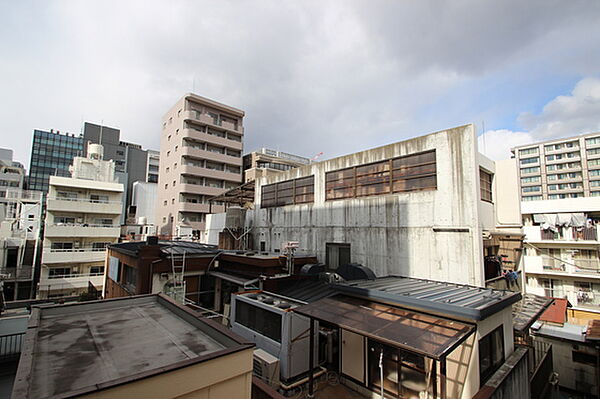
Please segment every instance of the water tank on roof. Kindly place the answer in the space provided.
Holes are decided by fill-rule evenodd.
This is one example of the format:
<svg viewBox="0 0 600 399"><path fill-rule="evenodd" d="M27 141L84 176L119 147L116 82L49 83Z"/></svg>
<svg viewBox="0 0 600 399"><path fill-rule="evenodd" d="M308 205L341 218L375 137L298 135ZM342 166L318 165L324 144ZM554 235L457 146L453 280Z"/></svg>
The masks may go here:
<svg viewBox="0 0 600 399"><path fill-rule="evenodd" d="M226 216L225 227L231 229L240 229L244 228L245 224L246 209L241 207L231 207L226 210Z"/></svg>
<svg viewBox="0 0 600 399"><path fill-rule="evenodd" d="M99 144L95 144L91 143L88 146L88 154L89 158L94 159L99 159L99 160L103 159L103 146Z"/></svg>

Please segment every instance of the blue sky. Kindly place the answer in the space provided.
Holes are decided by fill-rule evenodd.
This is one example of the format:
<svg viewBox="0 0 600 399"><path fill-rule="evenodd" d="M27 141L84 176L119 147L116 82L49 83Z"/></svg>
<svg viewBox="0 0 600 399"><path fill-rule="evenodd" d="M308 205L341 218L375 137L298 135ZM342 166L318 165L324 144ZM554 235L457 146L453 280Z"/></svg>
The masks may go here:
<svg viewBox="0 0 600 399"><path fill-rule="evenodd" d="M52 129L78 133L83 121L100 122L122 129L122 139L158 149L162 116L179 97L195 88L196 93L246 110L246 151L266 146L311 157L322 151L324 159L470 122L486 127L486 155L495 158L508 158L510 146L530 141L600 130L600 1L567 2L554 0L502 1L457 0L452 2L422 1L304 1L300 2L262 1L245 2L161 1L0 1L0 133L3 147L14 148L16 158L27 165L33 129Z"/></svg>

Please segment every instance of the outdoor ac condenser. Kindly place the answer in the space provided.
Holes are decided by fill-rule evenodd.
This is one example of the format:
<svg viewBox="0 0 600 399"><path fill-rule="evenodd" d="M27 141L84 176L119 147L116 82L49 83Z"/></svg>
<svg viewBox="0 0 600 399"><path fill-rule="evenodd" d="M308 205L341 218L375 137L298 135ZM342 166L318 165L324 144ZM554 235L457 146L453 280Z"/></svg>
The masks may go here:
<svg viewBox="0 0 600 399"><path fill-rule="evenodd" d="M253 362L253 374L268 384L274 387L279 388L279 376L280 372L279 361L276 357L271 355L262 349L257 349L254 351Z"/></svg>

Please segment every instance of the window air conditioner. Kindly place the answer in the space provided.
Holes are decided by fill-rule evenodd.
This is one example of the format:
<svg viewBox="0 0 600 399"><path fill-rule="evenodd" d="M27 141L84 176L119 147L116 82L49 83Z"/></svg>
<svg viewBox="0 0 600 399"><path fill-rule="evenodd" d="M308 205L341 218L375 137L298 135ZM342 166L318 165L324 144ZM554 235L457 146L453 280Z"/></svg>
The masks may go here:
<svg viewBox="0 0 600 399"><path fill-rule="evenodd" d="M279 359L278 359L265 351L261 349L257 349L254 351L253 362L253 374L265 382L273 387L279 387L279 373L280 375Z"/></svg>

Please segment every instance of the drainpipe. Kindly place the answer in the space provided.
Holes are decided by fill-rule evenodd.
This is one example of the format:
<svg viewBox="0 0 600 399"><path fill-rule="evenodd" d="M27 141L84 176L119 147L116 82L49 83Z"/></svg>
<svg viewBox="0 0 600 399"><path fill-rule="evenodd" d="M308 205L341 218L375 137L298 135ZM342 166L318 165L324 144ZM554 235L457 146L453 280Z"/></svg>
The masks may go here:
<svg viewBox="0 0 600 399"><path fill-rule="evenodd" d="M381 399L385 399L384 396L384 382L383 363L383 349L381 349L380 352L379 362L380 376L381 395Z"/></svg>
<svg viewBox="0 0 600 399"><path fill-rule="evenodd" d="M310 318L310 325L309 348L309 384L307 398L314 398L314 390L313 386L314 380L313 370L314 358L314 318Z"/></svg>

